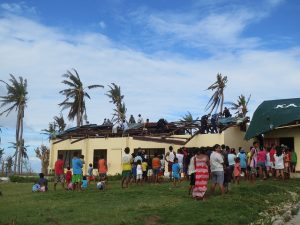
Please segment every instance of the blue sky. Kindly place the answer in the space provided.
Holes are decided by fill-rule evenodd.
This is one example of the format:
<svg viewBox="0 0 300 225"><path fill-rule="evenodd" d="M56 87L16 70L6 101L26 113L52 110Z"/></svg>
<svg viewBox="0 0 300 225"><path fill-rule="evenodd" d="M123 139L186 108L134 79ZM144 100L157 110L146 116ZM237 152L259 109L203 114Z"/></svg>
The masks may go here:
<svg viewBox="0 0 300 225"><path fill-rule="evenodd" d="M111 117L113 107L105 95L108 84L114 82L121 86L129 114L136 115L140 113L154 122L163 116L170 121L177 120L189 110L195 117L204 114L204 108L211 93L205 90L214 80L218 72L228 76L228 85L225 91L225 101L235 101L240 94L253 95L250 104L250 115L263 100L283 98L298 97L298 88L300 65L300 32L298 28L300 1L268 0L240 1L236 0L194 1L167 0L153 1L124 1L118 0L96 1L72 1L0 1L0 79L7 80L10 73L27 78L29 86L29 99L25 114L25 138L30 150L31 161L35 170L39 170L39 162L34 156L33 149L42 143L47 144L47 137L40 134L40 130L46 128L53 117L61 113L58 104L64 98L57 93L64 88L61 75L71 68L77 69L85 85L100 84L107 86L104 90L90 90L91 99L87 104L88 119L92 123L101 123L105 117ZM0 117L0 125L4 127L2 134L2 146L6 149L6 156L11 154L12 150L7 148L9 142L14 141L15 113L7 117ZM0 96L5 94L4 86L0 84ZM73 122L68 122L69 127L74 126Z"/></svg>

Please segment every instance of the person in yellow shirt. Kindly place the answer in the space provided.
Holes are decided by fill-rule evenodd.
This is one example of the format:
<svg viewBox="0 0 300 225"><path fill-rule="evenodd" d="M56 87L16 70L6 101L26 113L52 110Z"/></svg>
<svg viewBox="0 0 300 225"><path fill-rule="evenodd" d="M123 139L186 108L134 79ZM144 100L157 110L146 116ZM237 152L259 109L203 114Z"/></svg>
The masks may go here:
<svg viewBox="0 0 300 225"><path fill-rule="evenodd" d="M145 181L147 181L147 170L148 164L146 160L147 159L143 159L142 166L143 177L143 181L147 182Z"/></svg>
<svg viewBox="0 0 300 225"><path fill-rule="evenodd" d="M124 154L125 153L122 158L122 178L121 187L124 188L128 188L128 186L130 179L132 166L131 165L133 160L131 155L129 154L130 152L130 148L126 147L124 150ZM125 182L125 187L124 185Z"/></svg>

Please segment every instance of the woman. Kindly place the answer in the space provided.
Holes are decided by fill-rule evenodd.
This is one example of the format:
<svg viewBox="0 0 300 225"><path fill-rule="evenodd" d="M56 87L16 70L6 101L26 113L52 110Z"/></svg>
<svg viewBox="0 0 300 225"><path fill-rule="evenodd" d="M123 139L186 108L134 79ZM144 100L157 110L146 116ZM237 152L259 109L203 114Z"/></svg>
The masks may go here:
<svg viewBox="0 0 300 225"><path fill-rule="evenodd" d="M209 177L209 159L207 155L205 154L204 150L199 150L195 156L193 161L195 168L195 184L193 190L192 196L196 199L199 200L203 200L204 198L204 196L207 190L207 185Z"/></svg>

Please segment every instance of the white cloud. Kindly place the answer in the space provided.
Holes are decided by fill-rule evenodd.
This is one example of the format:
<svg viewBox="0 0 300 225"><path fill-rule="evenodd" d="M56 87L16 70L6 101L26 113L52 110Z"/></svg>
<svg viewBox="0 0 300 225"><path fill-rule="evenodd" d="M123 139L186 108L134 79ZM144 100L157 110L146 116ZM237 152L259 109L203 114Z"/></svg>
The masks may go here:
<svg viewBox="0 0 300 225"><path fill-rule="evenodd" d="M36 14L36 9L33 7L28 6L25 2L21 2L19 3L4 3L0 4L0 8L10 13L17 14L21 14L25 13Z"/></svg>
<svg viewBox="0 0 300 225"><path fill-rule="evenodd" d="M181 45L193 48L197 48L207 50L214 53L221 51L227 51L245 49L252 49L262 45L262 40L257 37L244 37L243 34L248 25L256 23L270 15L273 9L283 2L282 0L266 0L254 5L241 3L237 1L226 4L227 1L219 0L221 1L212 1L196 3L193 10L187 10L187 12L152 12L146 8L142 8L133 12L132 13L133 22L146 26L153 32L146 31L152 40L157 34L157 39L163 39L165 46L167 42L171 46Z"/></svg>
<svg viewBox="0 0 300 225"><path fill-rule="evenodd" d="M101 21L97 24L99 24L100 28L105 29L106 27L106 23L103 21Z"/></svg>

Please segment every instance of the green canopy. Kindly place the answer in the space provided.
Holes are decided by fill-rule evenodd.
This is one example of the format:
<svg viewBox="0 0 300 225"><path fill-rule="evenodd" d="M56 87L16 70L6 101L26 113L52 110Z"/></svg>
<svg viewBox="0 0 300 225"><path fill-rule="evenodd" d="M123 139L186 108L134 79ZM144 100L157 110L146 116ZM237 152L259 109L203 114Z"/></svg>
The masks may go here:
<svg viewBox="0 0 300 225"><path fill-rule="evenodd" d="M258 135L265 133L274 129L280 126L289 124L295 121L300 120L300 98L296 98L292 99L287 99L275 100L265 101L261 103L254 113L250 124L245 135L245 139L248 140Z"/></svg>

